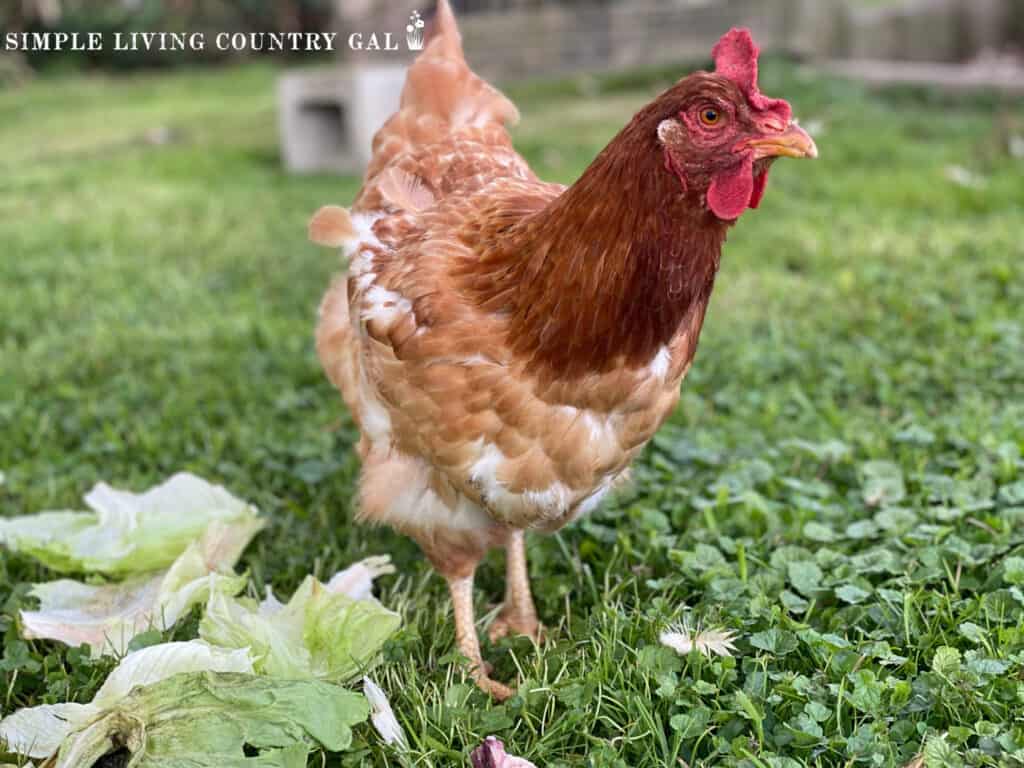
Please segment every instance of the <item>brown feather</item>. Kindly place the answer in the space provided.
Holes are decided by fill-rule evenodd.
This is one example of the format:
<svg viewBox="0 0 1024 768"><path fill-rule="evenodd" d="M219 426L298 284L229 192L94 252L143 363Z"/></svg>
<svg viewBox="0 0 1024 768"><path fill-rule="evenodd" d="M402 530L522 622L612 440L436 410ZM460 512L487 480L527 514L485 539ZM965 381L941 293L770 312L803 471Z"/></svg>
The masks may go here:
<svg viewBox="0 0 1024 768"><path fill-rule="evenodd" d="M309 223L308 230L309 239L316 244L332 247L340 247L356 234L349 212L343 208L335 205L327 205L318 210Z"/></svg>
<svg viewBox="0 0 1024 768"><path fill-rule="evenodd" d="M384 201L401 210L418 213L433 205L436 200L434 193L426 187L422 180L411 174L396 167L390 167L379 175L379 190Z"/></svg>

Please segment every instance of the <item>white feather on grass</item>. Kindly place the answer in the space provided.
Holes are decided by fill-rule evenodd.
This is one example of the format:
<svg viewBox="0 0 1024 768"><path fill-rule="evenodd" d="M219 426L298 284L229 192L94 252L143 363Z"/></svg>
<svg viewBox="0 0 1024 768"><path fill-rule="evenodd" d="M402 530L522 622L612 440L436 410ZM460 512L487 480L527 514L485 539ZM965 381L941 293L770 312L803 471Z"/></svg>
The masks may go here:
<svg viewBox="0 0 1024 768"><path fill-rule="evenodd" d="M714 655L731 657L736 649L734 643L736 636L733 631L719 628L704 628L699 624L692 629L686 621L672 626L660 634L659 639L663 645L683 656L696 651L707 657Z"/></svg>

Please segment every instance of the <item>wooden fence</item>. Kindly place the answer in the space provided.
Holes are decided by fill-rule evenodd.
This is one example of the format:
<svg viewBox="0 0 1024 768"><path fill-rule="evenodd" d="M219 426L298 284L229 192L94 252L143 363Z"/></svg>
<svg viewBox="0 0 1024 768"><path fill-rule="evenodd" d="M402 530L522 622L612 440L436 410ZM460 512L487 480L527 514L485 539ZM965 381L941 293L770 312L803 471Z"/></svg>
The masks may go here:
<svg viewBox="0 0 1024 768"><path fill-rule="evenodd" d="M485 76L505 80L578 71L611 70L706 58L721 32L736 24L751 27L762 48L812 59L874 59L955 63L975 57L980 51L1024 44L1023 0L908 0L866 4L859 0L560 0L455 0L468 57ZM348 18L339 24L398 25L411 8L431 5L433 0L359 0L366 14L357 23Z"/></svg>

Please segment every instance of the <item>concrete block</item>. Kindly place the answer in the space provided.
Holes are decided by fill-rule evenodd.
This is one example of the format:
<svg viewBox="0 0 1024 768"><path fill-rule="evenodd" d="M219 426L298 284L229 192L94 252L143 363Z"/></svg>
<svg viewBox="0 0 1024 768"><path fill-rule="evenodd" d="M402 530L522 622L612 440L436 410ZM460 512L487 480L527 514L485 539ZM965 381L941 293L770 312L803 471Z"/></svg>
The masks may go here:
<svg viewBox="0 0 1024 768"><path fill-rule="evenodd" d="M398 108L405 75L404 65L380 65L343 68L339 67L289 72L281 77L278 84L279 122L282 157L287 170L298 173L331 172L353 174L361 174L370 160L372 136Z"/></svg>

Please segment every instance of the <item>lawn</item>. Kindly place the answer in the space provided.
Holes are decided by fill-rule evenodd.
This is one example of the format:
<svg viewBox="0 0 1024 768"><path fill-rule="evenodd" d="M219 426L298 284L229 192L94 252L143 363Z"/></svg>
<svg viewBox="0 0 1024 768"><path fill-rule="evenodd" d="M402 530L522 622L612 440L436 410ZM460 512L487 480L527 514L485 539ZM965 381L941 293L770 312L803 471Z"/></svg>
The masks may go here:
<svg viewBox="0 0 1024 768"><path fill-rule="evenodd" d="M953 104L923 92L869 95L854 85L815 77L782 62L767 62L761 79L764 92L787 97L818 137L819 162L778 164L762 209L746 215L730 237L699 352L677 413L642 456L632 486L594 515L554 536L530 539L531 569L539 611L550 632L540 652L523 638L484 648L498 679L521 681L520 696L496 706L473 688L456 653L446 589L409 540L350 524L356 465L352 422L318 367L311 341L316 305L338 263L336 255L305 242L305 221L321 203L351 201L357 179L286 176L278 162L272 69L260 67L127 78L60 77L0 93L0 515L79 507L81 497L98 479L140 490L181 469L195 472L256 503L273 521L242 558L254 591L266 583L286 596L309 571L323 577L368 554L391 553L400 573L382 580L381 599L405 618L376 673L413 743L406 760L384 747L368 724L357 731L354 752L326 757L326 765L466 766L466 751L490 733L543 768L693 766L905 766L923 751L929 766L1024 765L1024 163L1006 151L1006 135L1023 132L1024 107L986 99ZM524 116L515 141L541 176L570 183L631 113L667 81L658 72L512 88ZM53 576L28 558L4 554L0 560L0 711L47 702L89 700L111 665L52 644L19 640L17 609L28 606L27 585ZM736 631L735 658L679 657L657 643L660 630L682 620ZM495 555L480 572L477 597L482 626L502 593L502 559ZM167 637L194 636L195 614Z"/></svg>

